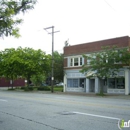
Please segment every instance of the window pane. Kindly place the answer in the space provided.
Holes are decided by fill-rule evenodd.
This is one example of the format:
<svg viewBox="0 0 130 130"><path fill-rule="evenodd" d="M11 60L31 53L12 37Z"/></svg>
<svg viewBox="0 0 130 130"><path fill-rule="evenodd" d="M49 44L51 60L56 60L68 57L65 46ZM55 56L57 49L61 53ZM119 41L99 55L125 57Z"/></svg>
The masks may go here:
<svg viewBox="0 0 130 130"><path fill-rule="evenodd" d="M73 58L71 58L70 61L70 66L73 66Z"/></svg>
<svg viewBox="0 0 130 130"><path fill-rule="evenodd" d="M82 57L80 57L80 65L83 65L82 61Z"/></svg>
<svg viewBox="0 0 130 130"><path fill-rule="evenodd" d="M67 79L67 87L73 87L73 80L71 79Z"/></svg>
<svg viewBox="0 0 130 130"><path fill-rule="evenodd" d="M78 79L67 79L67 87L78 87Z"/></svg>
<svg viewBox="0 0 130 130"><path fill-rule="evenodd" d="M74 66L78 66L78 58L74 58Z"/></svg>
<svg viewBox="0 0 130 130"><path fill-rule="evenodd" d="M117 81L117 88L120 89L125 89L125 79L123 78L118 78Z"/></svg>
<svg viewBox="0 0 130 130"><path fill-rule="evenodd" d="M108 87L111 88L115 88L115 78L109 78L108 81Z"/></svg>
<svg viewBox="0 0 130 130"><path fill-rule="evenodd" d="M73 79L73 87L78 87L78 79Z"/></svg>

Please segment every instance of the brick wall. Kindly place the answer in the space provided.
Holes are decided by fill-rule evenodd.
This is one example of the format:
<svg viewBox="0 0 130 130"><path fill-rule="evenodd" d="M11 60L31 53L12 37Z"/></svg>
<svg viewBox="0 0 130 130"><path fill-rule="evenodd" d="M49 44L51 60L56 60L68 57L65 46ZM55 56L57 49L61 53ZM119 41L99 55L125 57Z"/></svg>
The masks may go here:
<svg viewBox="0 0 130 130"><path fill-rule="evenodd" d="M89 53L94 52L100 51L102 46L111 46L115 45L119 47L120 48L129 46L130 43L129 42L130 38L127 36L123 36L125 37L121 37L110 39L99 41L87 43L81 44L70 46L64 47L64 56L77 55Z"/></svg>
<svg viewBox="0 0 130 130"><path fill-rule="evenodd" d="M64 58L64 67L67 67L67 58Z"/></svg>
<svg viewBox="0 0 130 130"><path fill-rule="evenodd" d="M7 80L4 78L0 78L0 87L6 87L11 86L10 81L11 80ZM20 78L16 80L15 79L13 85L14 87L19 86L25 86L25 80Z"/></svg>

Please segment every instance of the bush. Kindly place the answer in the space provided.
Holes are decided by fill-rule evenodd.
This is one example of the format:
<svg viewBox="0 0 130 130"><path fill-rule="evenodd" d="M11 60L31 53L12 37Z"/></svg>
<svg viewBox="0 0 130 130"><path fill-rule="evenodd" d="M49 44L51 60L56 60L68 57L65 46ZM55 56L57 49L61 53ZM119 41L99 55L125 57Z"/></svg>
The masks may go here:
<svg viewBox="0 0 130 130"><path fill-rule="evenodd" d="M26 88L22 86L20 89L24 90Z"/></svg>
<svg viewBox="0 0 130 130"><path fill-rule="evenodd" d="M30 86L29 87L25 87L24 90L25 91L33 91L34 88Z"/></svg>
<svg viewBox="0 0 130 130"><path fill-rule="evenodd" d="M44 86L45 87L40 86L40 88L39 86L37 90L44 91L50 91L50 87Z"/></svg>

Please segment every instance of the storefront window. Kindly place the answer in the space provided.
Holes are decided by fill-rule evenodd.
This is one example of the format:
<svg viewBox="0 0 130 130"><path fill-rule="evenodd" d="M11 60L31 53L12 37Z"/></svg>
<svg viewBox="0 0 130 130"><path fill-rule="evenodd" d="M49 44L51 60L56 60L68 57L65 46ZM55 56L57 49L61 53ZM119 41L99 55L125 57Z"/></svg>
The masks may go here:
<svg viewBox="0 0 130 130"><path fill-rule="evenodd" d="M123 78L109 78L108 81L108 88L119 89L125 89L125 79Z"/></svg>
<svg viewBox="0 0 130 130"><path fill-rule="evenodd" d="M80 87L84 88L85 86L85 79L83 78L81 79L67 79L67 87L72 87L76 88Z"/></svg>
<svg viewBox="0 0 130 130"><path fill-rule="evenodd" d="M78 87L78 79L67 79L67 86L70 87Z"/></svg>
<svg viewBox="0 0 130 130"><path fill-rule="evenodd" d="M121 89L125 89L125 79L123 78L118 78L117 81L117 88Z"/></svg>

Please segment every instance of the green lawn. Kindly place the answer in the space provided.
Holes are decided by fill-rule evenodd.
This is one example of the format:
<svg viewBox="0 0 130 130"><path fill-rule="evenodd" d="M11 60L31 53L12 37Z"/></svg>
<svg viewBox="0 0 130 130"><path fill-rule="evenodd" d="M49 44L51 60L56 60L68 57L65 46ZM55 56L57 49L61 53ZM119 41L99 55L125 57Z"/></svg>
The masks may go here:
<svg viewBox="0 0 130 130"><path fill-rule="evenodd" d="M63 87L61 86L55 86L54 89L54 91L58 91L63 92Z"/></svg>

